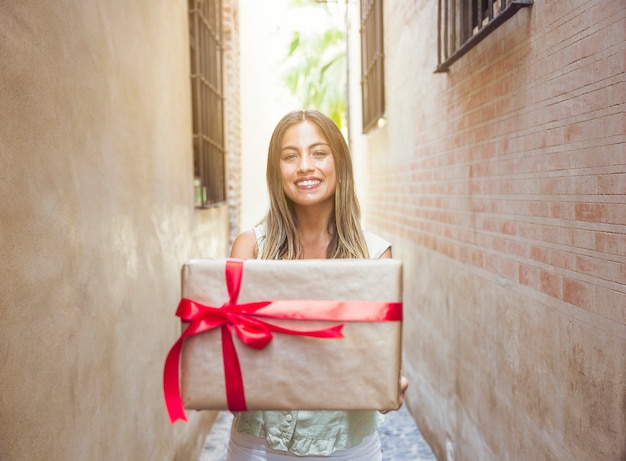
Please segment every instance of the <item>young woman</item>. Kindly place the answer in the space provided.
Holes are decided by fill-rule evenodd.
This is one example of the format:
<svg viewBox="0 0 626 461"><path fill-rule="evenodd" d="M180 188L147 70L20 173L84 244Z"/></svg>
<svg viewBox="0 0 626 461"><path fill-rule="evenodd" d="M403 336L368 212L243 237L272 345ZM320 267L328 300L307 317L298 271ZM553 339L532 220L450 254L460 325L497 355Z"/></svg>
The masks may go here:
<svg viewBox="0 0 626 461"><path fill-rule="evenodd" d="M352 164L348 147L341 132L331 119L316 110L293 111L284 116L277 125L270 140L266 176L270 199L269 211L261 224L240 234L233 243L230 257L244 259L391 258L391 245L376 235L362 230L360 224L360 209L355 192ZM382 416L378 411L248 411L234 414L227 461L264 461L313 460L376 461L382 458L377 428ZM407 383L404 377L400 387L403 393Z"/></svg>

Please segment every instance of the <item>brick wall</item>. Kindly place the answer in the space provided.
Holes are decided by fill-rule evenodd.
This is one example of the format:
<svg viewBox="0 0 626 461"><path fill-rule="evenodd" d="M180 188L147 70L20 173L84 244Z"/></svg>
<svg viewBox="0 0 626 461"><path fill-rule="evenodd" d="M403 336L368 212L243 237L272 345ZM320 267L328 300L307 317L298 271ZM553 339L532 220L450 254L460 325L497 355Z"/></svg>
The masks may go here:
<svg viewBox="0 0 626 461"><path fill-rule="evenodd" d="M367 225L393 241L396 255L406 261L407 308L405 365L414 385L407 398L409 406L440 459L494 459L622 459L626 454L624 407L626 403L626 97L626 10L622 1L536 1L533 7L521 10L443 74L436 74L436 1L385 2L385 35L387 126L365 136L367 171L364 206Z"/></svg>

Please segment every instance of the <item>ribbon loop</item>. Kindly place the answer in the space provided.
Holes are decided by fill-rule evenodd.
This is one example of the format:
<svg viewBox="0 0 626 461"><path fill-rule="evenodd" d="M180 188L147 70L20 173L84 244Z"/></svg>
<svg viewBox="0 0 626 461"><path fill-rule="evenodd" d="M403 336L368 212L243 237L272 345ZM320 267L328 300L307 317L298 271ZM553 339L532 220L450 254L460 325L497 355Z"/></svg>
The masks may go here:
<svg viewBox="0 0 626 461"><path fill-rule="evenodd" d="M238 315L235 320L231 322L235 333L242 341L245 344L256 349L262 349L270 342L273 337L272 333L265 322L249 317Z"/></svg>

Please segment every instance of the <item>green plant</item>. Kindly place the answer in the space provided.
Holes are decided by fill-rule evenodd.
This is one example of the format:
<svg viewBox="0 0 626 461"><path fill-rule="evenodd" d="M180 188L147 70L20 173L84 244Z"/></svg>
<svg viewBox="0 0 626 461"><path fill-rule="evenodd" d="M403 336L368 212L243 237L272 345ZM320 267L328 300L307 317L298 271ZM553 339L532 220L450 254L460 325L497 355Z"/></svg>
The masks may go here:
<svg viewBox="0 0 626 461"><path fill-rule="evenodd" d="M346 125L346 45L345 28L338 24L336 10L332 9L325 3L313 3L300 0L293 0L289 8L323 8L328 18L323 23L309 31L297 30L293 32L287 53L283 65L283 76L285 84L302 108L312 108L325 112L343 130Z"/></svg>

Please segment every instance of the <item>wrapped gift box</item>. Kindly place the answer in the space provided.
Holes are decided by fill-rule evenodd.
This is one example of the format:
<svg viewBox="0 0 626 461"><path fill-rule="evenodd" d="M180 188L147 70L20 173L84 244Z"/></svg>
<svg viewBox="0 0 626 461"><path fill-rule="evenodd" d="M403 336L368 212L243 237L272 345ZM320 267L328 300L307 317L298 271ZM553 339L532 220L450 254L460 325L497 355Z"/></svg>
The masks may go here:
<svg viewBox="0 0 626 461"><path fill-rule="evenodd" d="M234 304L240 306L259 301L275 301L255 311L253 317L288 330L323 330L342 325L340 338L312 337L276 332L268 343L259 349L245 344L222 325L181 339L180 379L183 408L198 410L242 410L229 408L225 375L224 351L222 343L225 333L232 336L241 375L246 410L395 410L400 406L399 383L401 368L402 262L392 259L302 260L291 261L253 260L239 261L241 276L238 298ZM226 282L225 267L229 260L221 259L190 260L182 269L182 299L191 301L192 310L200 305L218 309L229 303L231 281ZM237 384L229 384L232 392L237 392ZM285 310L290 312L286 319L281 317ZM197 321L186 325L197 328Z"/></svg>

